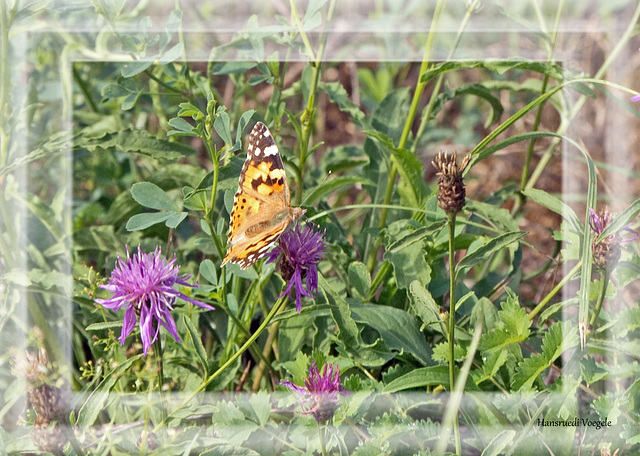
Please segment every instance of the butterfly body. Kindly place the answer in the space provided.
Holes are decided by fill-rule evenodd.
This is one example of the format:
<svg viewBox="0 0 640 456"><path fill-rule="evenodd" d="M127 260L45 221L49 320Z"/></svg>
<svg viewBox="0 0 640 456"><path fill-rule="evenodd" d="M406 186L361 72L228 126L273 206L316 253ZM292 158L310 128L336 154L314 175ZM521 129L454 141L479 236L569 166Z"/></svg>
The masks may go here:
<svg viewBox="0 0 640 456"><path fill-rule="evenodd" d="M290 192L283 164L275 141L265 124L258 122L250 133L247 149L247 158L243 166L239 180L239 188L235 195L228 237L228 251L221 265L231 262L239 264L242 269L248 268L265 255L271 246L287 228L304 214L304 209L291 206Z"/></svg>

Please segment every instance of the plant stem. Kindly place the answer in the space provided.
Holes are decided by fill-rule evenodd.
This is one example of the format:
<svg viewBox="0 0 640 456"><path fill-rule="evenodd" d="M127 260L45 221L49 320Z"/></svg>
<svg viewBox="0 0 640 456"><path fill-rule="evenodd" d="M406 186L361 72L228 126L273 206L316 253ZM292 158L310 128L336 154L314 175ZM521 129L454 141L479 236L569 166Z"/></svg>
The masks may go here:
<svg viewBox="0 0 640 456"><path fill-rule="evenodd" d="M321 452L322 456L326 456L326 443L325 432L324 426L318 423L318 430L319 438L321 446Z"/></svg>
<svg viewBox="0 0 640 456"><path fill-rule="evenodd" d="M405 147L416 115L421 96L427 84L419 77L409 110L397 148L401 149ZM429 32L425 46L419 74L421 75L428 70L434 33L438 21L444 4L444 0L439 0L436 5ZM389 205L393 192L398 171L395 163L392 163L388 178L384 196L383 205ZM381 239L379 236L374 243L368 258L368 268L370 272L373 272L377 255L381 242ZM381 212L378 225L381 229L385 227L388 210L385 206Z"/></svg>
<svg viewBox="0 0 640 456"><path fill-rule="evenodd" d="M568 281L572 279L575 274L579 271L583 263L580 260L572 269L549 293L528 315L529 320L532 320L547 304L564 286Z"/></svg>
<svg viewBox="0 0 640 456"><path fill-rule="evenodd" d="M165 405L163 388L164 386L163 361L163 353L162 349L161 340L159 336L153 343L153 350L156 363L158 371L158 387L160 398L160 404L163 422L165 422L167 418L167 409Z"/></svg>
<svg viewBox="0 0 640 456"><path fill-rule="evenodd" d="M452 396L455 385L455 311L456 303L455 292L456 278L455 259L455 228L456 214L451 212L448 216L449 238L449 265L450 285L449 294L450 306L448 323L449 361L449 391ZM461 448L459 426L457 412L453 418L454 436L457 456L461 454Z"/></svg>
<svg viewBox="0 0 640 456"><path fill-rule="evenodd" d="M325 48L327 35L324 30L317 53L314 55L312 47L304 30L295 6L295 0L290 0L292 13L292 17L298 27L298 31L312 61L313 72L307 105L301 119L302 135L299 145L299 174L297 184L298 190L296 193L296 205L301 204L302 198L304 176L306 167L305 165L308 154L310 137L314 118L315 92L316 94L320 73L320 67ZM332 0L329 6L326 19L325 24L330 21L336 6L336 0Z"/></svg>
<svg viewBox="0 0 640 456"><path fill-rule="evenodd" d="M288 296L279 299L261 324L257 329L238 350L235 354L228 359L223 365L219 367L217 371L204 380L183 402L175 411L179 411L188 404L216 378L240 357L260 335L271 322L280 309L288 300ZM167 420L165 420L153 430L156 432L161 426L165 425Z"/></svg>
<svg viewBox="0 0 640 456"><path fill-rule="evenodd" d="M610 269L606 268L601 273L602 282L601 291L598 297L594 311L589 322L591 327L593 328L595 324L601 310L606 293L608 285L610 274Z"/></svg>

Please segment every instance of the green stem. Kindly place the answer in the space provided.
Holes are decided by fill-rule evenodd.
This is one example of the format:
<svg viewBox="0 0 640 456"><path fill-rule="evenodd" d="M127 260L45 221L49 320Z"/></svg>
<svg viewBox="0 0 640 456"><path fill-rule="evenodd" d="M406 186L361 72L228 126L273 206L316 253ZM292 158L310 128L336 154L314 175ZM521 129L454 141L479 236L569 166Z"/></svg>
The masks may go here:
<svg viewBox="0 0 640 456"><path fill-rule="evenodd" d="M263 351L259 353L261 354L261 360L256 370L254 380L252 387L252 391L255 392L259 391L261 381L264 375L265 371L267 367L272 368L268 360L271 353L276 336L279 328L280 322L278 321L273 324L269 330L268 334Z"/></svg>
<svg viewBox="0 0 640 456"><path fill-rule="evenodd" d="M159 336L153 343L153 349L156 365L158 372L158 387L160 399L160 404L163 422L165 422L167 418L167 411L166 406L164 400L164 393L163 389L164 385L163 357L163 355L161 340Z"/></svg>
<svg viewBox="0 0 640 456"><path fill-rule="evenodd" d="M602 282L601 291L598 297L595 308L590 320L590 325L592 329L596 322L603 304L607 289L610 275L610 270L606 267L602 272Z"/></svg>
<svg viewBox="0 0 640 456"><path fill-rule="evenodd" d="M639 3L625 31L612 51L607 56L605 61L592 79L593 81L602 77L617 58L619 54L629 40L635 32L640 16L640 3ZM533 188L541 175L547 169L547 164L551 159L556 148L561 140L556 137L551 143L541 158L525 187L526 189ZM567 116L562 122L557 131L560 134L564 134L569 125L571 120L575 117L587 100L587 95L582 95L575 104ZM625 88L620 88L633 94L634 92Z"/></svg>
<svg viewBox="0 0 640 456"><path fill-rule="evenodd" d="M289 297L285 296L279 299L261 324L257 329L228 361L227 361L215 372L207 378L197 387L175 411L178 411L182 409L186 406L216 378L220 375L242 355L260 335L271 322L280 309L287 301ZM162 426L166 424L167 420L165 420L153 430L155 432Z"/></svg>
<svg viewBox="0 0 640 456"><path fill-rule="evenodd" d="M325 430L324 426L318 423L318 432L321 448L321 452L322 456L326 456L326 443Z"/></svg>
<svg viewBox="0 0 640 456"><path fill-rule="evenodd" d="M93 112L98 112L98 108L90 94L88 89L86 85L82 79L77 69L76 65L72 64L72 70L74 78L76 82L80 88L84 96L86 101L91 108Z"/></svg>
<svg viewBox="0 0 640 456"><path fill-rule="evenodd" d="M416 115L421 96L426 86L426 82L419 78L415 89L410 107L397 148L401 149L405 147ZM438 0L431 23L430 29L425 46L419 74L421 75L426 72L429 66L430 56L434 34L444 4L444 0ZM395 163L392 163L388 178L384 196L383 205L389 205L393 192L398 171ZM368 270L372 272L376 262L377 252L381 244L381 239L379 236L374 243L368 257ZM382 208L378 225L381 229L385 227L388 210L387 208Z"/></svg>
<svg viewBox="0 0 640 456"><path fill-rule="evenodd" d="M455 228L456 214L452 213L448 215L449 239L449 265L450 285L449 294L450 306L448 323L449 361L449 391L452 396L455 385L455 318L456 308L455 287L457 278L455 266ZM461 448L459 426L457 412L453 418L454 436L457 456L461 454Z"/></svg>
<svg viewBox="0 0 640 456"><path fill-rule="evenodd" d="M567 282L571 280L574 276L580 269L583 263L580 260L574 267L548 294L528 315L529 320L532 320L548 303L564 286Z"/></svg>
<svg viewBox="0 0 640 456"><path fill-rule="evenodd" d="M295 0L290 0L293 20L295 21L302 40L313 62L312 66L313 72L307 105L301 119L302 135L299 145L299 174L297 182L298 190L295 197L296 201L296 205L300 205L302 200L303 186L306 160L308 156L309 145L314 115L315 96L319 80L321 60L325 49L327 36L324 30L318 50L314 57L313 50L306 34L302 26L295 4ZM332 0L329 7L325 24L331 20L336 4L336 0Z"/></svg>

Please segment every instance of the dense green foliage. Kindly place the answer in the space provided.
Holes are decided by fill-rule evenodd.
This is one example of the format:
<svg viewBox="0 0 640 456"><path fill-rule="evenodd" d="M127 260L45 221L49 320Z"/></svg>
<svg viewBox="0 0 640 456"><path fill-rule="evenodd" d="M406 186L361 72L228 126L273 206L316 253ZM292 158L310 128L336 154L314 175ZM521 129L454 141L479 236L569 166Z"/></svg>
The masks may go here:
<svg viewBox="0 0 640 456"><path fill-rule="evenodd" d="M597 145L569 128L582 110L597 110L614 100L629 119L639 117L624 88L602 77L610 58L593 71L547 60L429 60L434 41L452 56L478 11L476 2L467 2L468 16L452 14L460 27L454 40L439 43L437 32L420 37L426 54L424 62L338 62L325 60L326 26L336 18L336 1L311 1L303 7L292 0L288 17L258 33L236 33L229 41L212 48L209 61L193 61L182 32L183 10L167 11L160 29L138 10L97 2L79 13L95 15L103 28L94 43L53 33L38 35L38 53L29 70L28 94L11 96L16 72L3 69L0 98L0 288L2 345L0 380L0 448L10 453L45 449L29 432L43 423L33 392L45 385L70 391L68 408L52 422L67 429L59 453L119 453L272 455L317 454L575 454L640 452L640 392L638 283L640 259L633 237L640 201L606 193L613 181L623 175L637 192L640 174L592 155ZM226 252L229 220L249 130L259 120L268 124L284 159L293 204L307 209L304 222L326 230L326 253L318 266L318 293L295 312L295 299L280 296L287 284L274 264L263 261L244 271L234 264L219 267ZM215 307L212 312L178 299L173 312L181 342L161 330L160 341L145 358L137 327L123 346L118 341L125 311L111 312L94 301L111 295L103 288L119 256L138 247L149 253L159 246L197 286L180 292ZM345 390L333 417L321 425L301 410L295 394L278 383L287 379L302 387L311 361L337 364ZM438 150L458 150L458 163L469 153L471 162L461 173L467 186L465 208L454 217L438 207L438 178L431 162ZM39 3L12 6L3 3L3 68L11 61L9 32L41 12ZM46 350L50 362L35 382L23 365L25 351ZM595 232L589 209L615 205L619 213L602 233ZM629 49L640 10L624 6L630 20L618 42ZM129 55L129 61L95 57L90 51L107 44ZM62 79L63 107L47 98L50 80ZM428 19L434 30L448 8L440 1ZM580 175L568 194L559 186L564 172ZM244 58L219 61L216 56L234 46ZM558 36L550 32L539 40L552 49ZM78 52L61 74L56 62ZM134 32L119 32L122 23L135 25Z"/></svg>

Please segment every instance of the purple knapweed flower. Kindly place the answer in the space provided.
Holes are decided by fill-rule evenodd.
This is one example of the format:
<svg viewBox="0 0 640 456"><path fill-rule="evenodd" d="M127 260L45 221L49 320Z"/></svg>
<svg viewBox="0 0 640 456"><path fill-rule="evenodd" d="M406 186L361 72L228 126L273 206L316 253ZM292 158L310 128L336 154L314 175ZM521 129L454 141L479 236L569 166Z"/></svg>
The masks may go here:
<svg viewBox="0 0 640 456"><path fill-rule="evenodd" d="M592 250L594 262L597 266L603 268L615 266L621 256L620 243L638 240L638 233L634 230L625 226L619 231L605 238L598 241L597 238L613 220L614 216L605 209L597 213L590 207L589 224L594 235ZM636 235L632 238L623 238L619 235L622 230Z"/></svg>
<svg viewBox="0 0 640 456"><path fill-rule="evenodd" d="M315 231L312 226L306 225L301 227L297 226L293 229L282 234L278 240L278 244L268 255L267 264L281 258L278 267L281 274L287 285L286 289L279 297L288 294L291 298L291 290L295 287L296 309L300 314L302 296L314 298L317 293L318 285L318 274L317 265L324 255L325 239L325 231ZM306 289L303 285L303 279L306 279Z"/></svg>
<svg viewBox="0 0 640 456"><path fill-rule="evenodd" d="M161 253L161 249L157 246L153 253L143 253L138 245L138 253L130 257L128 246L126 261L118 257L116 263L107 284L100 287L114 293L110 299L95 299L96 302L104 307L116 311L126 306L126 310L119 340L122 345L126 338L133 330L138 316L144 355L146 355L152 343L157 340L160 326L162 325L178 342L182 342L177 333L177 328L171 313L176 297L204 308L214 310L212 306L190 298L173 288L175 284L191 287L196 287L198 283L191 285L185 281L192 275L178 276L180 266L175 265L176 257L168 261Z"/></svg>
<svg viewBox="0 0 640 456"><path fill-rule="evenodd" d="M302 414L311 414L318 423L323 423L329 420L334 414L338 406L338 400L339 394L347 395L349 393L340 384L339 368L334 364L325 364L321 375L314 360L309 368L308 376L304 383L306 387L300 387L288 381L279 383L293 390L299 394L298 398L301 406L303 409Z"/></svg>

